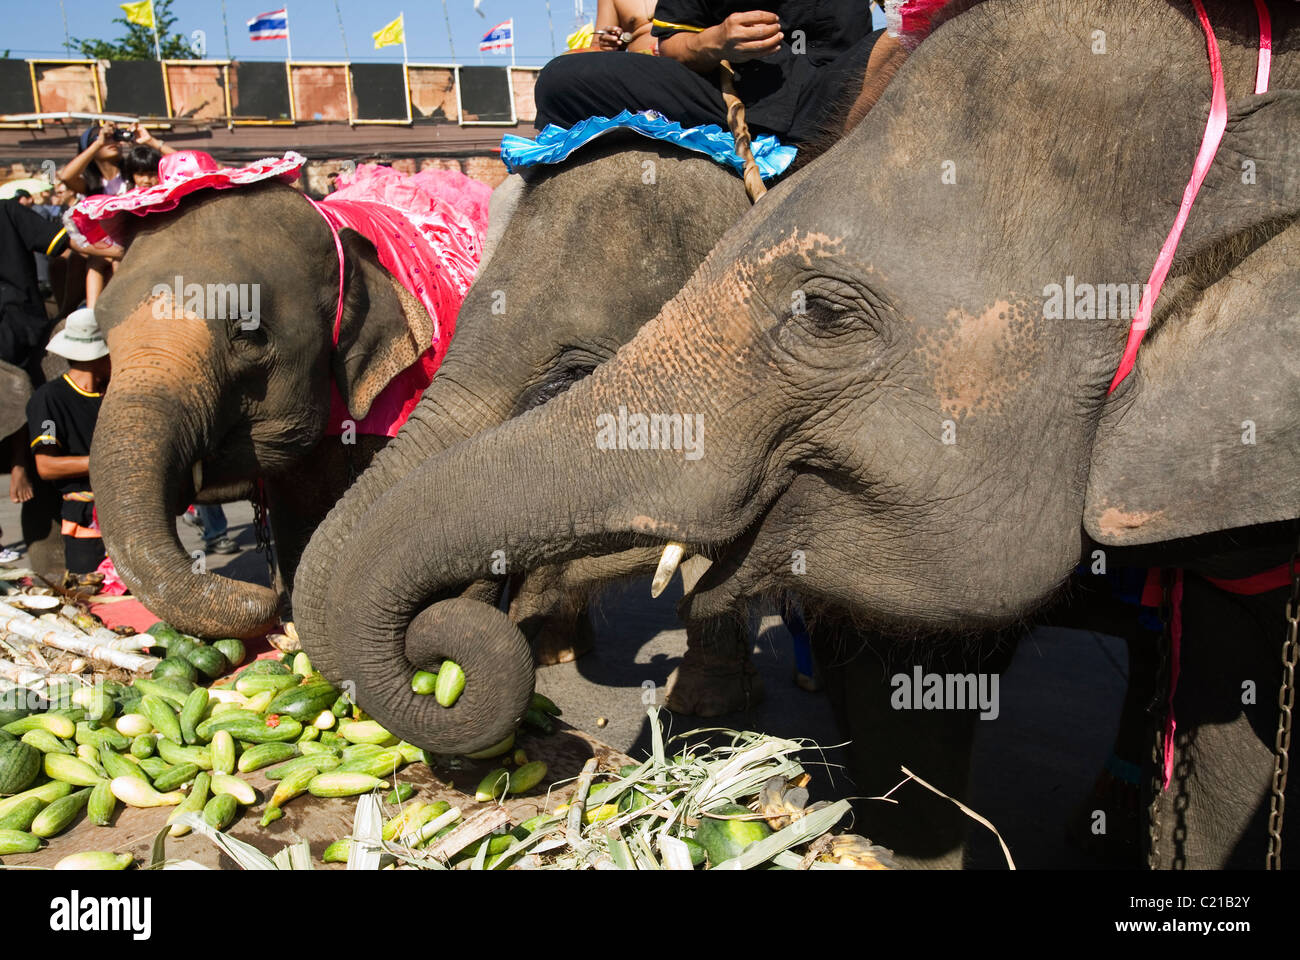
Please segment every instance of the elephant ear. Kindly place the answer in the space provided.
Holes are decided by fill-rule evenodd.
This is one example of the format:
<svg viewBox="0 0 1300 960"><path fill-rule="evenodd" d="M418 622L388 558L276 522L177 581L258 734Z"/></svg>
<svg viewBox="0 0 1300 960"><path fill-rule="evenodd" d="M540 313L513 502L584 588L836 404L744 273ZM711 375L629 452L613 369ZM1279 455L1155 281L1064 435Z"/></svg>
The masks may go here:
<svg viewBox="0 0 1300 960"><path fill-rule="evenodd" d="M1287 90L1233 102L1225 138L1184 232L1172 273L1183 273L1182 289L1171 279L1158 307L1174 304L1140 349L1136 367L1108 404L1095 437L1083 520L1086 533L1104 545L1139 545L1300 517L1300 341L1295 304L1300 303L1300 279L1294 268L1300 257L1300 173L1293 147L1300 132L1300 93Z"/></svg>
<svg viewBox="0 0 1300 960"><path fill-rule="evenodd" d="M358 232L346 227L338 232L344 253L344 306L339 336L332 361L335 380L352 417L360 419L367 415L375 398L399 373L415 362L432 341L434 323L425 308L381 264L373 244Z"/></svg>

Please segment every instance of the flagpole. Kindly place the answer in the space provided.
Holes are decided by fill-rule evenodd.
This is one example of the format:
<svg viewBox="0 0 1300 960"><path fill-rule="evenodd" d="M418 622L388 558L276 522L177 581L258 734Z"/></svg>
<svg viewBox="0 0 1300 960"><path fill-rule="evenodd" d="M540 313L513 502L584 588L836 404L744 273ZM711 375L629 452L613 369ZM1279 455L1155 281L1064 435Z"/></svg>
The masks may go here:
<svg viewBox="0 0 1300 960"><path fill-rule="evenodd" d="M63 0L59 0L60 7L65 35L65 50L70 58L71 55L70 38L65 5Z"/></svg>
<svg viewBox="0 0 1300 960"><path fill-rule="evenodd" d="M407 43L405 34L404 11L399 13L399 18L402 24L403 63L405 68L408 62Z"/></svg>
<svg viewBox="0 0 1300 960"><path fill-rule="evenodd" d="M231 59L229 34L227 20L227 16L225 0L222 0L221 7L226 59L229 60Z"/></svg>
<svg viewBox="0 0 1300 960"><path fill-rule="evenodd" d="M546 0L545 4L547 13L548 25L550 36L551 52L553 58L556 55L555 46L555 35L551 12L550 0Z"/></svg>
<svg viewBox="0 0 1300 960"><path fill-rule="evenodd" d="M334 0L334 3L345 54L345 60L350 61L350 54L349 54L343 20L339 4L339 0Z"/></svg>
<svg viewBox="0 0 1300 960"><path fill-rule="evenodd" d="M511 44L510 48L511 52L511 67L515 66L516 61L515 56L516 45L515 44L513 34L513 18L511 18Z"/></svg>
<svg viewBox="0 0 1300 960"><path fill-rule="evenodd" d="M161 61L160 48L156 14L154 8L153 0L150 0L150 9L152 28L155 45L156 60Z"/></svg>
<svg viewBox="0 0 1300 960"><path fill-rule="evenodd" d="M454 44L452 36L452 31L447 6L446 0L442 0L442 3L448 36L449 46L452 62L456 64L456 56L454 50Z"/></svg>
<svg viewBox="0 0 1300 960"><path fill-rule="evenodd" d="M285 8L286 36L287 61L292 62L291 33L291 26L289 21L289 17L286 4Z"/></svg>

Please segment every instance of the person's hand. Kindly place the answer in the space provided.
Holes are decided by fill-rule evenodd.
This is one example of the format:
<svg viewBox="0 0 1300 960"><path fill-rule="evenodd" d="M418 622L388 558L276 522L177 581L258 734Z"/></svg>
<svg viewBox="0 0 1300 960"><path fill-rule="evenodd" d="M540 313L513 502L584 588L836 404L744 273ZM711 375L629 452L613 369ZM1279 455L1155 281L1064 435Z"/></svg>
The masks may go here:
<svg viewBox="0 0 1300 960"><path fill-rule="evenodd" d="M161 148L161 142L149 131L137 122L134 122L131 127L135 142L157 148Z"/></svg>
<svg viewBox="0 0 1300 960"><path fill-rule="evenodd" d="M616 27L596 29L594 33L594 46L601 50L612 51L617 51L622 49L624 45L622 41L622 30Z"/></svg>
<svg viewBox="0 0 1300 960"><path fill-rule="evenodd" d="M783 37L777 15L768 11L757 10L730 14L722 24L721 58L737 63L767 56L778 51Z"/></svg>
<svg viewBox="0 0 1300 960"><path fill-rule="evenodd" d="M100 124L96 140L98 144L102 146L109 142L116 131L116 125L114 121L106 121Z"/></svg>

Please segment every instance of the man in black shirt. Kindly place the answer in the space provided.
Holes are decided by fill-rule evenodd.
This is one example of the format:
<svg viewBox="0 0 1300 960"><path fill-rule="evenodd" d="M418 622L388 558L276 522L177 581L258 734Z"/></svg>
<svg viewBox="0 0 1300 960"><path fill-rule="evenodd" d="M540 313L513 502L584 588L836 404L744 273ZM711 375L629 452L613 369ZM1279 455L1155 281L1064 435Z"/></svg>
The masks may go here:
<svg viewBox="0 0 1300 960"><path fill-rule="evenodd" d="M51 327L39 288L34 253L56 256L68 248L67 234L61 223L47 219L13 198L0 200L0 359L26 370L40 383L39 369L43 346Z"/></svg>
<svg viewBox="0 0 1300 960"><path fill-rule="evenodd" d="M769 0L767 10L750 10L751 0L659 0L655 10L653 34L660 40L659 56L620 57L610 53L554 58L539 75L535 92L539 128L552 123L566 128L590 116L612 116L623 110L654 110L686 127L710 124L726 125L726 111L716 73L724 58L736 69L736 91L744 102L750 127L796 144L818 138L840 101L851 97L850 83L861 80L878 33L872 33L870 7L862 0Z"/></svg>
<svg viewBox="0 0 1300 960"><path fill-rule="evenodd" d="M89 454L103 392L109 380L111 368L107 345L90 308L82 308L69 315L64 330L52 338L46 349L69 360L70 370L62 377L41 386L27 403L28 426L38 474L57 488L63 501L61 513L66 567L71 573L92 573L106 556L94 509L94 498L89 479Z"/></svg>

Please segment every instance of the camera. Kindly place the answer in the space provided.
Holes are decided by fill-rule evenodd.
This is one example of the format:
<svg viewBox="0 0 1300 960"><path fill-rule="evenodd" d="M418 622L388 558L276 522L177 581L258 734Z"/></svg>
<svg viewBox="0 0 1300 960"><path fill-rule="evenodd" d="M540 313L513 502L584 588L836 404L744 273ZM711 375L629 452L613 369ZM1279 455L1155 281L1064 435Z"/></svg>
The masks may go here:
<svg viewBox="0 0 1300 960"><path fill-rule="evenodd" d="M116 142L123 143L129 143L134 139L134 135L132 131L127 129L116 129L113 134L111 139Z"/></svg>

